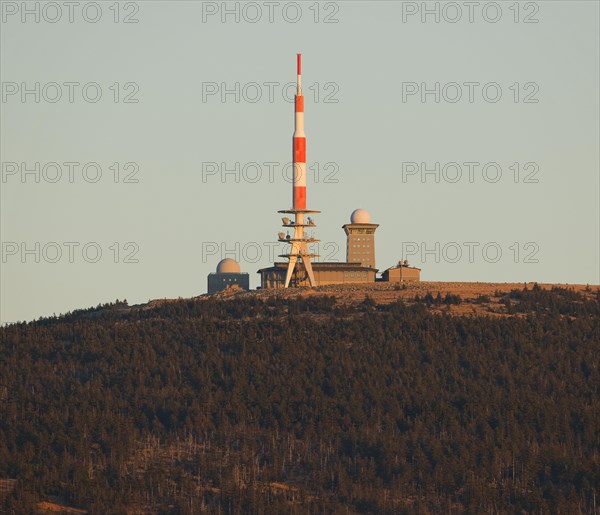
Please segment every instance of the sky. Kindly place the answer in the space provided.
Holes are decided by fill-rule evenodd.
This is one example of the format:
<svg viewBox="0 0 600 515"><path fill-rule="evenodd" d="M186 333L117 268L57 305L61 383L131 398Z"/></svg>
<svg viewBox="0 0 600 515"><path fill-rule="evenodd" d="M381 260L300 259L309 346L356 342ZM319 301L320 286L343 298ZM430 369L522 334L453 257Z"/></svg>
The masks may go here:
<svg viewBox="0 0 600 515"><path fill-rule="evenodd" d="M249 275L252 289L259 285L258 269L268 266L284 248L276 242L281 222L277 211L291 207L290 169L296 53L302 52L308 168L308 207L323 211L316 218L320 260L345 261L345 238L342 228L355 208L366 208L376 224L376 261L381 272L403 258L422 269L421 280L600 284L599 41L599 3L595 1L489 2L407 2L396 1L262 2L143 1L137 2L3 2L0 41L1 114L0 118L1 204L0 323L24 321L123 299L134 305L158 298L194 297L207 291L207 277L223 257L235 258Z"/></svg>

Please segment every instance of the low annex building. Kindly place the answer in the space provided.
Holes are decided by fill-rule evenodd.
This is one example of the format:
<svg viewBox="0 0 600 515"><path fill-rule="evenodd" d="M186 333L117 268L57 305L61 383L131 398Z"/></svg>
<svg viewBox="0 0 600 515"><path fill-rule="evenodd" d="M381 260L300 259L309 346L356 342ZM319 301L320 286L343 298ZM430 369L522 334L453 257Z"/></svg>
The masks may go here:
<svg viewBox="0 0 600 515"><path fill-rule="evenodd" d="M375 282L375 276L377 269L362 266L360 263L338 262L313 262L312 265L314 275L317 286L332 284L355 283L366 283ZM288 263L284 262L277 262L271 267L262 269L257 272L261 274L261 288L271 289L278 288L284 288ZM303 266L300 263L295 270L290 284L293 286L310 286L308 275L305 271Z"/></svg>
<svg viewBox="0 0 600 515"><path fill-rule="evenodd" d="M410 267L407 260L404 261L399 261L398 265L386 269L382 274L381 281L388 282L393 282L397 283L402 282L416 282L420 281L420 269L415 267Z"/></svg>

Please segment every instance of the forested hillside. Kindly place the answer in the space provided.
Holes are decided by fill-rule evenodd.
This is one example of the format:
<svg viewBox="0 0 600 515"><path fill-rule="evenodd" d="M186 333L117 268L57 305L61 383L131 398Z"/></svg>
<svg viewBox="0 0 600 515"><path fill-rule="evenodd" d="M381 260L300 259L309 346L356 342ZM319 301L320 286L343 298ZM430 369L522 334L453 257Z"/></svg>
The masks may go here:
<svg viewBox="0 0 600 515"><path fill-rule="evenodd" d="M121 302L0 329L0 480L12 486L0 490L0 513L31 513L39 502L49 499L94 513L504 513L596 513L600 504L600 296L559 289L532 289L498 294L507 316L451 315L431 307L461 303L460 297L423 296L382 305L371 299L343 305L332 296L208 298L168 302L134 309Z"/></svg>

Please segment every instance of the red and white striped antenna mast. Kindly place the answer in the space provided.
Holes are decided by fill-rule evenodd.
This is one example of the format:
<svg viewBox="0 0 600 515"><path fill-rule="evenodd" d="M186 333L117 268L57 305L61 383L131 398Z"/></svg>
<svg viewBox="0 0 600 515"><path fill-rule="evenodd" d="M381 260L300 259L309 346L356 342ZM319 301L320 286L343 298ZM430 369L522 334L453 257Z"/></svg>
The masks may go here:
<svg viewBox="0 0 600 515"><path fill-rule="evenodd" d="M287 218L283 218L283 227L294 228L293 237L282 237L281 232L279 241L291 244L290 253L279 255L289 259L284 288L289 286L299 258L302 262L311 286L316 286L311 260L319 255L310 253L309 244L320 241L310 237L306 237L304 231L306 227L317 227L309 216L305 220L305 215L321 212L306 209L306 136L304 130L304 97L302 93L301 76L301 54L297 54L297 91L295 97L295 128L293 136L293 202L292 209L278 211L281 213L292 214L294 218L293 222Z"/></svg>

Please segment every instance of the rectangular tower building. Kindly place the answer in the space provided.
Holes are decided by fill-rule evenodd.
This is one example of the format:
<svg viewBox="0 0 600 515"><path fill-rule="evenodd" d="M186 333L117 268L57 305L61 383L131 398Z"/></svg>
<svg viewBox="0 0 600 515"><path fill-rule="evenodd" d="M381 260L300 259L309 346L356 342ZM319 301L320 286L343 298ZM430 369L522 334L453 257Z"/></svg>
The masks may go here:
<svg viewBox="0 0 600 515"><path fill-rule="evenodd" d="M357 209L351 214L351 224L346 224L342 227L347 235L347 246L346 261L350 263L360 263L363 267L376 268L375 253L375 240L374 238L375 232L379 225L370 223L370 215L365 209Z"/></svg>

